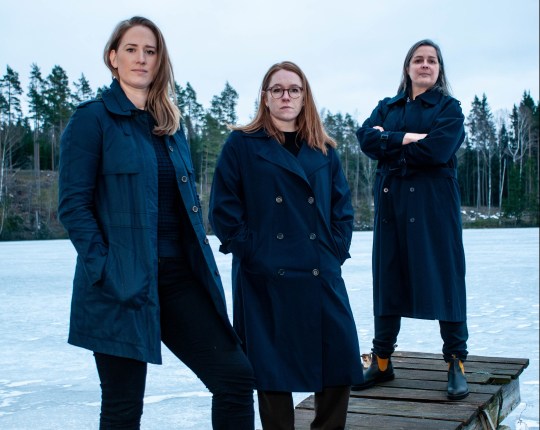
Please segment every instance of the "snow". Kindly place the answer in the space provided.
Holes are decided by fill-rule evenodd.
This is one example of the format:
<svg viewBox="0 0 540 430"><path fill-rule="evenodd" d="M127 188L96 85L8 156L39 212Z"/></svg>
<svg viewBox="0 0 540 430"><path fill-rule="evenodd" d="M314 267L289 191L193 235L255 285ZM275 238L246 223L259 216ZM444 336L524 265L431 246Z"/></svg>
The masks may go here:
<svg viewBox="0 0 540 430"><path fill-rule="evenodd" d="M75 253L69 240L54 241L0 242L0 428L5 430L34 429L94 429L98 427L100 399L99 383L91 352L66 344ZM513 229L464 230L464 238L467 266L469 353L476 355L529 358L530 364L520 377L521 403L503 423L514 430L539 429L539 229ZM142 429L211 429L210 412L211 396L201 382L164 347L164 362L162 366L149 365ZM371 232L356 232L353 238L350 260L345 263L343 271L356 321L362 352L369 352L373 332L371 286ZM398 342L398 350L440 353L442 345L437 321L404 319ZM230 257L219 253L216 237L210 238L224 283L230 312ZM307 393L295 393L296 403L306 397Z"/></svg>

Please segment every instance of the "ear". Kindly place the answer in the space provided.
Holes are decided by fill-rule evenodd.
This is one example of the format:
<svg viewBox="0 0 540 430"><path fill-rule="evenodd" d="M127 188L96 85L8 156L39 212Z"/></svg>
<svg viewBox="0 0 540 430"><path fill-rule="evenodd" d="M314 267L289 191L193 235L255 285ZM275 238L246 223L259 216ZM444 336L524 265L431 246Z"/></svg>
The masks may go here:
<svg viewBox="0 0 540 430"><path fill-rule="evenodd" d="M117 63L116 58L117 60L117 54L115 50L111 50L109 54L109 59L111 64L114 68L118 68Z"/></svg>

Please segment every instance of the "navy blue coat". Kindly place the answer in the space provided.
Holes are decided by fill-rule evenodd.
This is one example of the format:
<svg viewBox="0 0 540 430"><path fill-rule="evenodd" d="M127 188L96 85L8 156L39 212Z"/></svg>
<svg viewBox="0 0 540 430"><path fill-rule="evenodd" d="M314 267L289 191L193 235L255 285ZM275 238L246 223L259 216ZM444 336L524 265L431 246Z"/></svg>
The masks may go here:
<svg viewBox="0 0 540 430"><path fill-rule="evenodd" d="M456 153L464 139L464 117L458 100L434 90L419 95L414 101L408 101L404 93L382 100L356 133L362 150L372 159L379 160L374 187L375 210L373 256L374 312L376 316L392 315L448 321L466 321L465 260L462 239L460 191L456 177L457 169ZM427 137L409 145L401 145L405 132L427 133ZM381 132L373 126L382 126L385 131Z"/></svg>
<svg viewBox="0 0 540 430"><path fill-rule="evenodd" d="M63 134L61 142L59 191L59 216L78 254L74 277L69 336L69 343L98 352L161 364L161 343L159 305L157 285L157 252L158 178L157 163L146 115L138 115L138 111L125 95L116 79L109 90L104 92L102 98L82 104L75 112ZM204 230L198 197L196 193L194 171L184 133L180 129L175 135L165 137L178 180L178 188L196 238L186 250L197 277L209 292L221 317L230 330L232 336L236 337L228 319L223 289L215 261Z"/></svg>
<svg viewBox="0 0 540 430"><path fill-rule="evenodd" d="M297 158L262 130L254 133L232 132L222 150L215 173L210 204L210 222L222 244L221 251L233 253L233 292L234 326L244 343L244 348L255 370L257 389L277 391L320 391L323 386L348 385L362 380L359 348L355 324L341 272L341 264L348 258L353 224L353 213L348 185L343 174L337 153L329 147L327 156L303 143Z"/></svg>

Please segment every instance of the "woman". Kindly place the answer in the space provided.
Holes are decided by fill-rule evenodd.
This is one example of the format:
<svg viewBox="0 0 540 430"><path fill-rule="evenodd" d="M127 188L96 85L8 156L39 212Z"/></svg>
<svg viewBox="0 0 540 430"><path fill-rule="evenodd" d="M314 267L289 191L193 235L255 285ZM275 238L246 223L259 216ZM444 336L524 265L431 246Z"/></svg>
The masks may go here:
<svg viewBox="0 0 540 430"><path fill-rule="evenodd" d="M401 83L396 96L383 99L356 134L363 152L379 163L374 187L375 209L373 253L373 265L375 333L373 344L371 365L364 374L364 383L352 388L363 389L381 381L394 379L391 358L400 328L401 317L439 320L444 359L448 364L448 398L461 399L469 395L463 365L467 357L466 343L468 336L466 319L465 264L461 227L459 186L456 178L457 166L456 152L464 140L464 118L459 102L450 96L440 48L431 40L423 40L413 44L405 58Z"/></svg>
<svg viewBox="0 0 540 430"><path fill-rule="evenodd" d="M253 394L253 371L228 320L223 290L214 258L203 228L193 169L187 143L179 123L179 111L169 97L174 85L173 71L162 34L153 22L140 16L118 23L104 50L104 59L114 78L109 90L103 92L102 97L79 106L63 134L61 147L59 215L78 254L74 280L69 343L94 351L102 392L100 428L139 429L142 412L147 363L161 364L160 340L193 371L212 392L212 422L215 429L254 429Z"/></svg>
<svg viewBox="0 0 540 430"><path fill-rule="evenodd" d="M210 203L210 222L222 244L220 251L233 254L234 326L243 341L243 346L254 368L261 420L264 429L294 429L294 411L292 392L315 392L315 417L311 428L344 429L351 383L361 382L359 347L355 325L341 273L341 265L348 258L353 224L353 212L350 199L350 192L335 149L336 144L325 132L316 108L308 81L298 66L289 61L272 65L262 81L258 111L254 120L244 127L235 127L224 146L216 167Z"/></svg>

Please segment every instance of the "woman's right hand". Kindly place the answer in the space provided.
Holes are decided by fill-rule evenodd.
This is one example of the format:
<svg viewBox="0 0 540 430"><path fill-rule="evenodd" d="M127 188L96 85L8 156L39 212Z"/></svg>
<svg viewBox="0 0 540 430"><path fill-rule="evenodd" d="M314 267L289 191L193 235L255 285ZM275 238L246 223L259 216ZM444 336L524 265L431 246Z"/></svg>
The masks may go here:
<svg viewBox="0 0 540 430"><path fill-rule="evenodd" d="M407 145L411 143L416 142L420 140L425 138L428 134L418 133L406 133L403 138L402 145Z"/></svg>

